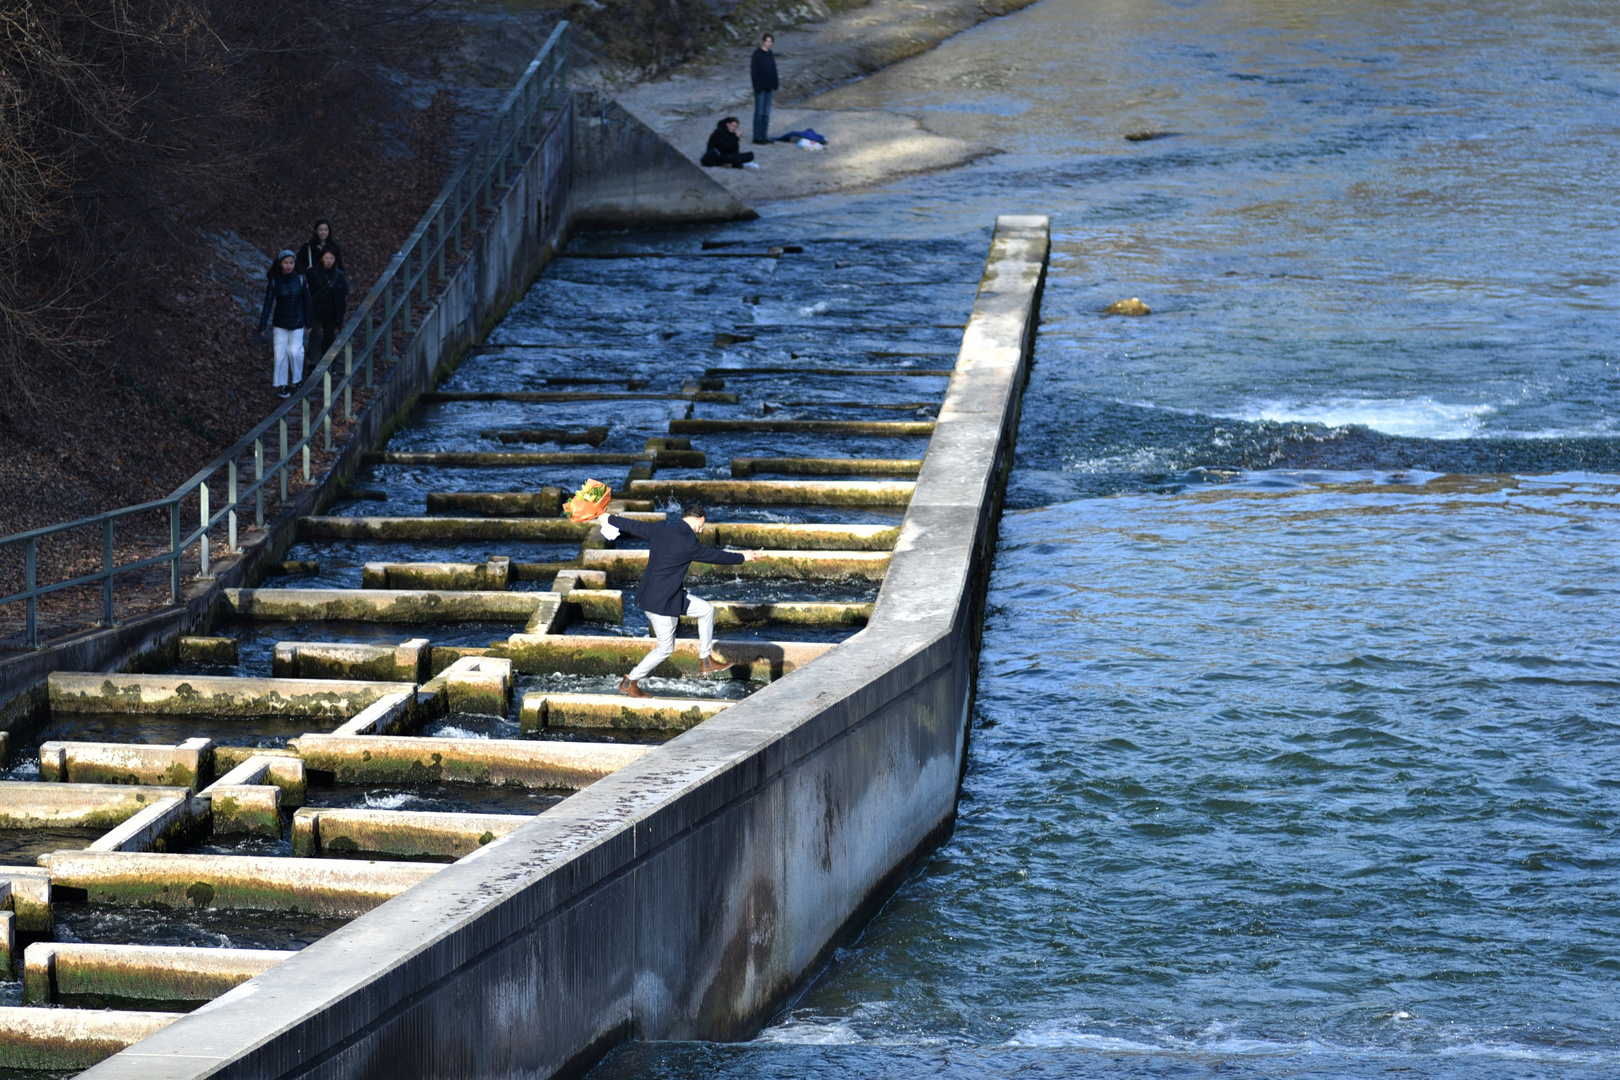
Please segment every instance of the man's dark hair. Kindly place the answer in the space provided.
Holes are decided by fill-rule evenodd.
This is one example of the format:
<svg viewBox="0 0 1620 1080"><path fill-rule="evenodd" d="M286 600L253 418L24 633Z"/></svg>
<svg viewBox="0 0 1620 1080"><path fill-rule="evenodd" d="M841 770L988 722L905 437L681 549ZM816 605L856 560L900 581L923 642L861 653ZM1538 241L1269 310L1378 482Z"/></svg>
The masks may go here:
<svg viewBox="0 0 1620 1080"><path fill-rule="evenodd" d="M772 40L774 43L774 36L771 32L766 32L762 34L760 41L762 42L766 40Z"/></svg>
<svg viewBox="0 0 1620 1080"><path fill-rule="evenodd" d="M740 123L740 120L734 116L728 116L719 121L719 126L723 128L732 123Z"/></svg>
<svg viewBox="0 0 1620 1080"><path fill-rule="evenodd" d="M706 507L700 503L693 503L684 506L681 511L680 516L684 519L701 519L706 521L707 517Z"/></svg>

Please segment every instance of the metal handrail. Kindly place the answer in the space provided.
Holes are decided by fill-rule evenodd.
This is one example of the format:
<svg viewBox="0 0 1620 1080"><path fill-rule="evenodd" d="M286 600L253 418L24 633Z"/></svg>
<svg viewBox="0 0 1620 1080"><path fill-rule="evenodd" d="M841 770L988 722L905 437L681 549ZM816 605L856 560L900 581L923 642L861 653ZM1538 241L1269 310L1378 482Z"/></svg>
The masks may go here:
<svg viewBox="0 0 1620 1080"><path fill-rule="evenodd" d="M494 209L496 192L506 187L508 169L522 166L522 152L533 147L548 110L559 109L566 90L568 22L561 22L553 31L440 193L298 391L261 423L165 498L60 524L0 537L0 549L22 544L24 551L24 589L0 598L0 606L26 602L25 646L38 647L37 598L55 591L103 583L102 625L113 625L115 576L167 562L171 567L171 603L181 600L182 556L193 544L198 548L199 579L209 579L209 531L224 523L228 530L227 553L238 553L238 514L252 499L256 525L264 525L265 491L279 478L281 504L288 502L288 471L300 464L304 481L311 480L311 448L319 428L324 434L324 449L332 449L332 414L341 395L345 419L353 420L353 390L363 368L366 388L374 387L375 361L393 362L395 322L401 323L402 338L411 334L413 294L424 307L430 302L430 290L448 280L446 257L462 255L463 224L476 233L480 212ZM103 531L103 569L43 586L35 581L39 540L70 531L100 526ZM170 517L169 551L114 566L115 525L122 519L167 509ZM195 494L199 500L197 528L182 533L181 503ZM226 472L226 498L212 511L210 484L221 471ZM241 485L238 460L251 450L254 478ZM274 431L277 460L266 464L266 445ZM303 433L288 443L295 410ZM344 369L334 382L333 366L341 355ZM312 415L312 399L321 394Z"/></svg>

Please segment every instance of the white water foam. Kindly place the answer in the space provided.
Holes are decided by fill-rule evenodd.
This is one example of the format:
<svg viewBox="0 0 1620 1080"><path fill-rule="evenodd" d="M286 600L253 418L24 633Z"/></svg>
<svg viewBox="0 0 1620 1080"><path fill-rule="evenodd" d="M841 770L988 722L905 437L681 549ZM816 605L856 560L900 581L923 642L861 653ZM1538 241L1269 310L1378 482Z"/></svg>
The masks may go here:
<svg viewBox="0 0 1620 1080"><path fill-rule="evenodd" d="M1221 415L1250 422L1311 423L1331 428L1362 427L1388 435L1437 440L1451 440L1480 437L1486 418L1497 412L1495 406L1487 404L1464 405L1443 403L1427 397L1408 399L1386 398L1342 398L1321 402L1266 400L1242 407L1239 412Z"/></svg>

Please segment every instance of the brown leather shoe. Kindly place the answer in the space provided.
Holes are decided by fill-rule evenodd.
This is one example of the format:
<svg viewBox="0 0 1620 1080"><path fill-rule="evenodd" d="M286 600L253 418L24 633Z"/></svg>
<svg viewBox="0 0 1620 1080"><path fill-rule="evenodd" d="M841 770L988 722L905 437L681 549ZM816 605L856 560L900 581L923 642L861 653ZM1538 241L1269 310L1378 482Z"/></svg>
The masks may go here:
<svg viewBox="0 0 1620 1080"><path fill-rule="evenodd" d="M700 659L699 675L706 676L727 672L736 666L735 662L711 655L711 657Z"/></svg>
<svg viewBox="0 0 1620 1080"><path fill-rule="evenodd" d="M627 696L634 698L647 698L651 696L639 687L638 683L627 678L622 678L618 688L618 692Z"/></svg>

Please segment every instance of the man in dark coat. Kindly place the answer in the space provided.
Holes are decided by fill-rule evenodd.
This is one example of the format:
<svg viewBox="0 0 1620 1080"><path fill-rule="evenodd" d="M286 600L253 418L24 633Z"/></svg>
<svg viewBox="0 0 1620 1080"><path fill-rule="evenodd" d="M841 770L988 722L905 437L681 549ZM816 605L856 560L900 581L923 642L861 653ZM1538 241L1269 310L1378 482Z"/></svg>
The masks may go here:
<svg viewBox="0 0 1620 1080"><path fill-rule="evenodd" d="M618 691L630 697L649 697L639 686L639 682L673 654L679 617L690 614L698 621L700 674L707 675L727 671L733 664L712 655L714 608L707 601L687 593L683 584L691 563L738 564L758 558L757 551L726 551L702 544L697 538L706 523L706 510L700 505L685 506L679 521L644 521L608 514L601 533L608 540L616 539L622 531L649 541L648 565L640 580L636 599L648 618L657 639L656 647L622 680Z"/></svg>
<svg viewBox="0 0 1620 1080"><path fill-rule="evenodd" d="M314 320L312 338L315 360L318 364L334 342L345 318L349 287L346 275L342 268L336 265L336 253L329 249L322 253L318 263L304 271L311 291Z"/></svg>
<svg viewBox="0 0 1620 1080"><path fill-rule="evenodd" d="M737 117L727 117L718 122L709 139L705 153L700 161L701 165L708 167L723 165L741 168L754 160L753 152L740 152L740 141L737 133L740 122Z"/></svg>
<svg viewBox="0 0 1620 1080"><path fill-rule="evenodd" d="M757 145L768 144L768 129L773 93L780 86L775 57L773 52L774 38L768 33L763 35L760 47L751 54L751 75L755 104L752 142Z"/></svg>

